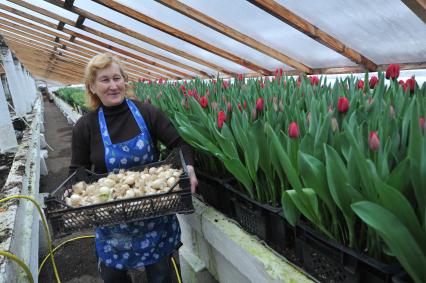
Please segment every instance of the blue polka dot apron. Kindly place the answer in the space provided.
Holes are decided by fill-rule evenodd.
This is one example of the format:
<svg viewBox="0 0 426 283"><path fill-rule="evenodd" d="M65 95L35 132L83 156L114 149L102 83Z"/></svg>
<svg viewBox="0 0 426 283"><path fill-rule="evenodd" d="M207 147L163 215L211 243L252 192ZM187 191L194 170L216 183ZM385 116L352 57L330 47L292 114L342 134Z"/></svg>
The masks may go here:
<svg viewBox="0 0 426 283"><path fill-rule="evenodd" d="M114 226L106 226L96 228L96 250L100 260L104 262L106 266L118 269L133 269L156 263L165 256L167 256L181 245L180 238L180 228L176 215L170 215L136 222L124 223ZM105 151L105 161L108 172L118 169L124 169L157 161L157 156L155 148L143 118L134 103L130 100L126 99L127 104L142 133L127 141L115 144L112 143L109 135L102 107L99 109L98 118Z"/></svg>

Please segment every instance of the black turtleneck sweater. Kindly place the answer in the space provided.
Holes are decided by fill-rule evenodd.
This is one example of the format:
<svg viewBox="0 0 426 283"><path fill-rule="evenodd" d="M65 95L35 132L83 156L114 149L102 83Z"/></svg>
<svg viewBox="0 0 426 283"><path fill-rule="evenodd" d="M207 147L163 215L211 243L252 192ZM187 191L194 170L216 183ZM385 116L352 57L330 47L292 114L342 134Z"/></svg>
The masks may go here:
<svg viewBox="0 0 426 283"><path fill-rule="evenodd" d="M90 112L81 117L73 127L72 142L72 155L70 169L71 173L79 167L85 167L99 173L107 173L104 156L104 148L98 120L98 110ZM144 104L139 101L132 100L139 110L144 120L154 144L159 141L169 148L181 147L183 153L187 164L193 165L193 161L190 146L185 143L164 113L154 106L150 104ZM108 130L112 143L118 143L126 141L133 138L141 132L126 102L124 101L121 105L109 107L103 106L104 114Z"/></svg>

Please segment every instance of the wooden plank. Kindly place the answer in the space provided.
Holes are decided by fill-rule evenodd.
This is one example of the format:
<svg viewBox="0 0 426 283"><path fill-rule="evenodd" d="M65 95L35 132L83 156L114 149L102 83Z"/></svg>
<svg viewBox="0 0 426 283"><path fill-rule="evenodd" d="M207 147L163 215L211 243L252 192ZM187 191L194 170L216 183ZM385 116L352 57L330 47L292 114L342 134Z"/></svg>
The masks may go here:
<svg viewBox="0 0 426 283"><path fill-rule="evenodd" d="M168 58L151 51L138 47L137 51L148 55L153 57L164 61L187 70L192 71L204 77L208 77L209 75L203 71L197 69L190 66ZM35 21L40 22L38 18L21 11L5 5L0 4L0 8L1 8L10 12L27 18ZM13 3L20 5L29 9L31 9L36 6L29 3L19 0L12 0ZM103 37L114 42L120 41L118 38L112 37L106 34L103 34L108 37ZM91 33L95 31L95 29L91 29L83 25L79 28ZM59 18L53 15L44 9L38 8L38 11L41 12L46 11L54 19L59 20ZM44 20L40 20L47 26L52 27L52 23ZM167 70L164 65L156 62L156 66ZM187 78L191 78L192 76L186 74L180 76ZM174 69L173 73L179 74L184 73ZM55 4L60 7L62 2L59 1ZM193 55L187 54L190 58ZM145 59L146 62L151 60ZM52 28L56 29L56 25ZM193 59L197 59L197 58L193 56ZM200 63L203 60L199 59ZM96 32L101 33L100 30ZM181 56L183 54L186 52L182 52ZM210 66L214 66L211 63ZM208 62L203 62L208 64ZM138 57L141 58L141 56Z"/></svg>
<svg viewBox="0 0 426 283"><path fill-rule="evenodd" d="M425 23L426 23L426 0L402 0L403 3L414 13Z"/></svg>
<svg viewBox="0 0 426 283"><path fill-rule="evenodd" d="M283 53L260 42L222 23L195 9L176 0L154 0L198 22L241 43L253 48L294 68L302 72L309 73L311 72L311 68L300 62L291 58Z"/></svg>
<svg viewBox="0 0 426 283"><path fill-rule="evenodd" d="M297 15L278 3L272 0L246 0L251 3L296 29L315 40L346 57L354 62L365 66L370 71L374 71L378 68L376 64L366 57L343 43L342 42L313 25L301 17Z"/></svg>
<svg viewBox="0 0 426 283"><path fill-rule="evenodd" d="M109 0L93 0L93 1L120 13L136 20L182 40L192 44L207 51L229 60L254 71L264 75L270 75L274 73L271 71L248 60L235 55L223 49L217 47L191 35L165 24L131 8L120 3ZM122 27L121 28L113 23L95 15L91 15L90 19L109 27L116 29L121 32L125 33L132 36L136 33ZM84 11L81 9L74 8L70 10L81 15ZM54 2L58 2L58 0L43 0L50 3ZM85 17L90 18L85 15Z"/></svg>

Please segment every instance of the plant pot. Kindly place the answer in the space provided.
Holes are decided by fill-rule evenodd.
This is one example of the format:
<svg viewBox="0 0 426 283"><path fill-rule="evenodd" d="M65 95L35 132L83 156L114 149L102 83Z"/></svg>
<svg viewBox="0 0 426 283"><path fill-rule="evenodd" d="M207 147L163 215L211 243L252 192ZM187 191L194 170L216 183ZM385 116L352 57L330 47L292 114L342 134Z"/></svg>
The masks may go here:
<svg viewBox="0 0 426 283"><path fill-rule="evenodd" d="M296 253L302 261L302 267L309 273L322 282L342 282L346 283L353 282L370 282L374 283L383 282L392 282L392 277L403 269L399 264L385 264L365 255L352 250L327 238L304 223L301 223L296 226L295 240L296 244Z"/></svg>

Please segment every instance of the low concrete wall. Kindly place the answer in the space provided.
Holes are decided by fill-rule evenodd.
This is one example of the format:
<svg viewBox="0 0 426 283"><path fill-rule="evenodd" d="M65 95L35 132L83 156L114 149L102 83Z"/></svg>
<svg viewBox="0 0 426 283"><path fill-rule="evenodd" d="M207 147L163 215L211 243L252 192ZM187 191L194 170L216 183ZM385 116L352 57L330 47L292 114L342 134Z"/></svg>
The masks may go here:
<svg viewBox="0 0 426 283"><path fill-rule="evenodd" d="M188 283L197 282L201 283L220 282L244 283L251 282L257 283L286 282L315 282L295 266L263 244L255 237L242 230L235 222L193 197L195 209L195 213L188 215L177 215L182 229L182 238L183 246L180 250L180 259L183 282Z"/></svg>
<svg viewBox="0 0 426 283"><path fill-rule="evenodd" d="M0 250L10 251L24 261L29 267L33 275L35 282L37 282L38 276L39 222L39 215L33 203L27 200L14 200L0 204ZM36 100L32 113L26 117L31 127L25 130L24 135L14 159L12 166L5 184L1 191L0 198L4 198L12 195L24 195L31 196L41 203L39 197L40 163L40 130L42 127L43 116L42 118L43 108L41 97ZM25 274L20 267L9 259L2 258L0 261L0 283L21 282L28 282Z"/></svg>
<svg viewBox="0 0 426 283"><path fill-rule="evenodd" d="M67 103L57 96L53 94L51 94L52 97L56 105L64 115L66 117L69 124L75 124L76 122L82 115L80 114L76 111Z"/></svg>

